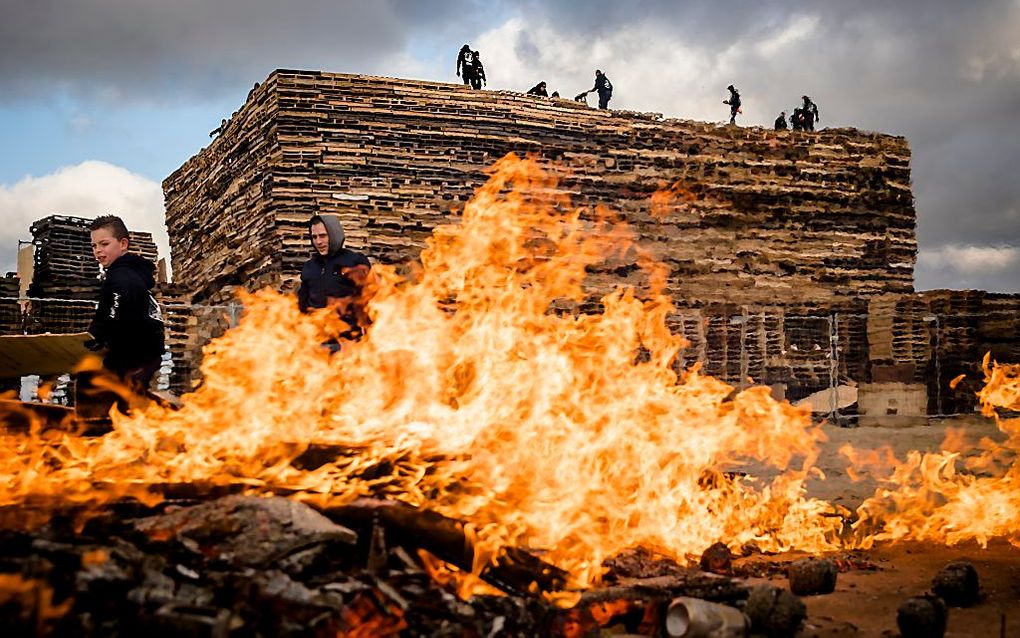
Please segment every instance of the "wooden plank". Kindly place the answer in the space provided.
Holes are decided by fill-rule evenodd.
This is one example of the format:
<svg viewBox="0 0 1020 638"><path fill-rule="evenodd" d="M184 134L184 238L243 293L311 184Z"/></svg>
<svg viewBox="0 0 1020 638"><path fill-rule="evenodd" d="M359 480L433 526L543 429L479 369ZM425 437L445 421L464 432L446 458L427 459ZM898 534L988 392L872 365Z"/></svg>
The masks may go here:
<svg viewBox="0 0 1020 638"><path fill-rule="evenodd" d="M72 334L8 335L0 336L0 378L23 376L33 374L47 375L69 373L90 353L84 346L85 342L92 338L86 331Z"/></svg>

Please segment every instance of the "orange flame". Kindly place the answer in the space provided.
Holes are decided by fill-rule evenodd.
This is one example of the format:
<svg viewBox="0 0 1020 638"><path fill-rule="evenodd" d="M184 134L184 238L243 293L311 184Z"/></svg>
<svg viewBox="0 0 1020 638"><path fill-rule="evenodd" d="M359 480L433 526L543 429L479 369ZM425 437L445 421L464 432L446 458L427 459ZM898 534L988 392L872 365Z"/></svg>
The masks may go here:
<svg viewBox="0 0 1020 638"><path fill-rule="evenodd" d="M740 391L695 369L677 373L676 354L686 344L665 325L673 306L662 290L667 270L637 247L627 226L598 211L590 217L552 194L554 183L533 161L508 156L495 165L491 178L466 206L459 224L437 227L421 256L421 266L407 277L379 265L367 311L373 321L362 340L333 355L317 345L340 329L334 312L300 315L292 298L267 290L241 296L247 310L239 325L205 348L202 386L184 398L179 412L156 406L114 419L114 431L100 438L45 438L37 431L0 438L0 504L23 504L46 497L65 503L98 504L126 496L154 503L167 484L241 485L253 493L285 492L318 504L342 504L364 495L389 496L470 521L483 561L504 544L543 550L543 557L569 571L581 586L599 580L602 560L637 544L681 560L720 539L734 548L752 542L764 550L830 550L842 547L842 508L804 495L823 434L805 410L772 400L766 387ZM857 545L883 538L942 538L950 542L1015 533L1018 493L1013 469L998 485L954 472L954 455L910 456L889 478L899 491L884 490L861 508ZM619 287L595 301L588 276L622 261L639 264L643 278L639 287ZM300 469L291 463L310 443L335 445L351 451L314 470ZM983 399L1004 406L1016 404L1016 378L994 366ZM925 528L895 516L904 508L944 508L946 517L966 516L975 526L965 529L933 517ZM768 466L773 478L723 474L752 464ZM1009 506L1010 527L992 521ZM882 530L866 534L865 520ZM970 499L977 485L983 501Z"/></svg>
<svg viewBox="0 0 1020 638"><path fill-rule="evenodd" d="M1020 419L1000 419L996 409L1016 411L1020 406L1020 365L1000 365L991 362L987 354L983 363L985 386L978 394L985 415L995 417L1000 430L1008 437L1001 445L986 438L971 449L978 453L965 461L963 471L958 466L963 448L959 433L950 430L941 452L925 454L913 451L902 462L892 458L890 472L883 478L885 485L859 507L857 529L878 530L858 537L859 546L866 547L877 541L914 540L932 540L952 545L973 540L983 547L993 538L1001 537L1020 547L1020 466L1015 462L1020 448Z"/></svg>

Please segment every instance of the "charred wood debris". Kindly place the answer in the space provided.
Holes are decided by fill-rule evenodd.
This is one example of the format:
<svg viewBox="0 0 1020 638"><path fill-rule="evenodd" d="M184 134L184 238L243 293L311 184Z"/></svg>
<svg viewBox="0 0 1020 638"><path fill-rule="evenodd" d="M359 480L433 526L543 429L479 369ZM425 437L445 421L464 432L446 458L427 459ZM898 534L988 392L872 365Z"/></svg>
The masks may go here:
<svg viewBox="0 0 1020 638"><path fill-rule="evenodd" d="M364 498L343 506L317 508L285 497L179 495L170 491L158 506L122 500L91 511L43 502L0 508L0 620L7 636L200 636L204 637L315 636L594 636L622 633L645 636L793 635L806 616L799 597L772 585L756 585L746 579L783 573L794 562L747 558L735 563L719 543L687 567L643 549L629 550L606 561L602 583L572 595L570 607L553 602L567 588L568 574L542 559L541 553L508 547L478 574L491 593L460 598L453 583L434 570L441 562L470 571L474 551L461 521L397 501ZM861 555L819 560L826 581L835 579L835 571L878 568ZM34 509L43 511L49 521L39 528L25 529Z"/></svg>

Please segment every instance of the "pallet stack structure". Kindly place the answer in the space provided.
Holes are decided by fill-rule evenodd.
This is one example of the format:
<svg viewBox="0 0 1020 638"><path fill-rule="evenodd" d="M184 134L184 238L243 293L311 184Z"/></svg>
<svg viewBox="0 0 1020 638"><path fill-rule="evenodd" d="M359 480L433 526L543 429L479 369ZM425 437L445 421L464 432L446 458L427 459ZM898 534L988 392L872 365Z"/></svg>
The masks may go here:
<svg viewBox="0 0 1020 638"><path fill-rule="evenodd" d="M86 329L94 311L100 284L100 267L92 255L89 233L90 220L79 217L60 215L51 215L37 221L29 228L33 236L34 254L33 277L28 289L30 309L26 319L27 330L30 334L79 332Z"/></svg>
<svg viewBox="0 0 1020 638"><path fill-rule="evenodd" d="M21 334L23 327L21 308L19 303L20 285L20 278L14 273L8 273L0 279L0 335L6 335Z"/></svg>
<svg viewBox="0 0 1020 638"><path fill-rule="evenodd" d="M20 286L20 278L14 273L8 273L0 279L0 336L22 334L24 329L24 324L21 306L19 302ZM20 379L8 379L0 378L0 393L11 391L17 391L20 387Z"/></svg>
<svg viewBox="0 0 1020 638"><path fill-rule="evenodd" d="M1020 362L1020 295L995 293L972 290L934 290L907 295L883 295L871 299L868 308L867 341L871 375L861 379L874 385L886 384L884 388L902 390L910 386L923 395L929 412L935 414L951 414L969 412L977 406L975 392L982 383L981 361L986 352L993 360L1004 362ZM950 382L962 373L967 381L951 389Z"/></svg>
<svg viewBox="0 0 1020 638"><path fill-rule="evenodd" d="M453 84L279 69L254 91L213 142L163 181L175 279L196 304L223 304L240 288L252 290L267 285L289 290L310 250L305 227L312 214L333 213L343 218L349 245L380 263L400 264L415 259L434 226L451 222L487 176L486 169L509 152L540 157L574 207L605 206L634 228L643 246L669 267L668 290L678 307L671 326L692 341L681 363L701 361L709 372L736 383L783 384L787 398L797 399L835 383L870 383L872 368L891 365L869 353L871 299L890 299L892 316L914 316L920 306L913 300L913 268L916 258L915 215L910 182L910 152L905 138L849 129L828 129L812 133L776 131L663 118L658 114L595 110L573 101L471 89ZM901 320L888 356L918 361L925 356L920 329ZM616 264L589 277L593 299L618 283L640 283L635 264ZM673 187L681 196L650 201L653 194ZM966 330L953 324L954 339ZM941 307L952 313L960 302Z"/></svg>
<svg viewBox="0 0 1020 638"><path fill-rule="evenodd" d="M238 321L242 308L239 303L230 300L223 304L213 303L193 303L191 293L180 283L163 283L158 286L156 293L162 309L167 331L166 347L170 354L171 364L168 374L168 390L175 394L180 395L192 390L200 380L199 370L203 354L202 348L213 338L222 334Z"/></svg>

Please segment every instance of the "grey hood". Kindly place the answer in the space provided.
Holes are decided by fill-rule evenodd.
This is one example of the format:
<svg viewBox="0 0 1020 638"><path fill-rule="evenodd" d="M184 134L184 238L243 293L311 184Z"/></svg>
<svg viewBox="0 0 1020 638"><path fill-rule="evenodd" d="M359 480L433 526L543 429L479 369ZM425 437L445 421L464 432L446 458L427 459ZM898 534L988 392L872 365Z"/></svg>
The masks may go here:
<svg viewBox="0 0 1020 638"><path fill-rule="evenodd" d="M335 255L343 248L345 241L345 232L340 218L334 214L322 214L320 215L329 237L329 246L328 255Z"/></svg>

